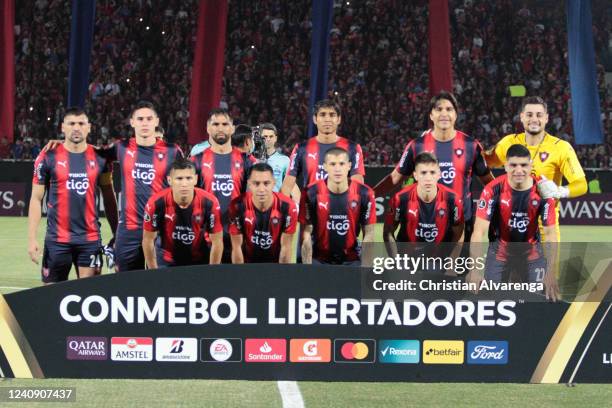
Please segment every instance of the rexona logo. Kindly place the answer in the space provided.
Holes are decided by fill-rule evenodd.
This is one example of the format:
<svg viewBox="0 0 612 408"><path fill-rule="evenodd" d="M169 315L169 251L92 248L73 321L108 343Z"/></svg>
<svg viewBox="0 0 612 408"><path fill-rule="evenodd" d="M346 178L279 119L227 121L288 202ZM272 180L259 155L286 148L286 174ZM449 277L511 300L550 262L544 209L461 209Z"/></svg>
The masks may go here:
<svg viewBox="0 0 612 408"><path fill-rule="evenodd" d="M148 337L144 338L140 337L113 337L111 340L111 360L118 361L153 361L153 339Z"/></svg>
<svg viewBox="0 0 612 408"><path fill-rule="evenodd" d="M484 364L488 365L499 364L508 364L508 359L509 349L507 341L469 341L467 349L468 364Z"/></svg>
<svg viewBox="0 0 612 408"><path fill-rule="evenodd" d="M373 363L375 360L376 353L375 355L376 344L375 340L369 339L334 339L334 361L338 363Z"/></svg>
<svg viewBox="0 0 612 408"><path fill-rule="evenodd" d="M324 362L331 362L331 339L290 339L290 361L299 363Z"/></svg>
<svg viewBox="0 0 612 408"><path fill-rule="evenodd" d="M416 364L420 362L420 342L417 340L380 340L378 346L378 361L381 363L393 363Z"/></svg>
<svg viewBox="0 0 612 408"><path fill-rule="evenodd" d="M463 364L464 360L464 341L438 340L425 340L423 343L423 363L428 364Z"/></svg>
<svg viewBox="0 0 612 408"><path fill-rule="evenodd" d="M286 362L286 339L246 339L245 344L245 362Z"/></svg>
<svg viewBox="0 0 612 408"><path fill-rule="evenodd" d="M156 338L155 347L155 361L192 362L197 361L198 349L197 338Z"/></svg>
<svg viewBox="0 0 612 408"><path fill-rule="evenodd" d="M67 352L66 357L70 360L107 360L108 356L108 343L106 337L89 337L76 336L72 337L67 337Z"/></svg>
<svg viewBox="0 0 612 408"><path fill-rule="evenodd" d="M242 362L242 340L238 338L203 338L201 341L201 356L200 360L203 362Z"/></svg>

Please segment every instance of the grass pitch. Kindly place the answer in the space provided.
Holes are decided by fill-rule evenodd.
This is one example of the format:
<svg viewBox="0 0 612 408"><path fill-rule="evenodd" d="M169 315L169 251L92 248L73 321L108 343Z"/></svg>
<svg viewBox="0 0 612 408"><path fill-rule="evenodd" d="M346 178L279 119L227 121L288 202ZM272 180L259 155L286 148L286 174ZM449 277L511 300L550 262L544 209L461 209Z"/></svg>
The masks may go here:
<svg viewBox="0 0 612 408"><path fill-rule="evenodd" d="M520 407L607 407L612 397L612 385L579 385L572 388L561 385L486 384L405 383L316 382L299 382L305 407L431 407ZM62 406L79 407L121 407L128 406L165 407L181 406L190 407L278 407L282 405L281 397L275 382L200 380L98 380L52 379L39 380L5 379L0 382L0 388L11 387L76 387L77 403L61 403ZM27 219L20 217L0 217L0 293L9 293L24 288L40 286L40 267L30 261L27 252ZM612 238L611 227L590 227L564 226L562 230L563 241L584 242L611 242ZM107 222L103 219L103 234L106 241L110 235ZM36 406L49 407L49 403L24 403L19 406ZM39 243L43 242L45 228L43 224L39 229ZM381 225L377 230L377 238L381 239ZM15 406L7 402L0 402L0 406Z"/></svg>

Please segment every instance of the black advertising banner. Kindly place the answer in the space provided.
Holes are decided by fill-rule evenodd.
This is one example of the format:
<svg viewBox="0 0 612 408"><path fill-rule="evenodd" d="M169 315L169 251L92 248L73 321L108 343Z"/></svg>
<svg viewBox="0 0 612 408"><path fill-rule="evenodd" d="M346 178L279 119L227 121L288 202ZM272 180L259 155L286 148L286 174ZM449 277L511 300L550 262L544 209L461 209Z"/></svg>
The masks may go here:
<svg viewBox="0 0 612 408"><path fill-rule="evenodd" d="M443 297L430 293L425 300L416 291L402 300L365 299L363 283L371 280L372 269L347 267L298 265L231 265L175 268L164 270L127 272L74 281L0 296L0 368L6 377L95 378L192 378L274 380L458 382L567 382L573 374L576 382L612 382L610 331L612 327L608 294L610 270L609 261L600 263L596 288L571 302L544 303L540 294L528 290L475 294L468 291L445 292ZM426 278L430 285L448 281L447 276L433 275ZM460 276L454 285L465 283Z"/></svg>

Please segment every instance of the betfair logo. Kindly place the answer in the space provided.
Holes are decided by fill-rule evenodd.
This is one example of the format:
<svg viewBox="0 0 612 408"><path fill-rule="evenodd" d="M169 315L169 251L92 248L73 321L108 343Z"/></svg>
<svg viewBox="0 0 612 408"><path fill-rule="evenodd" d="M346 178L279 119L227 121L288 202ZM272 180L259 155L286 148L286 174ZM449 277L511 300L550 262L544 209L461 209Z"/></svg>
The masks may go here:
<svg viewBox="0 0 612 408"><path fill-rule="evenodd" d="M434 340L425 340L423 344L423 363L428 364L463 364L464 360L464 341Z"/></svg>

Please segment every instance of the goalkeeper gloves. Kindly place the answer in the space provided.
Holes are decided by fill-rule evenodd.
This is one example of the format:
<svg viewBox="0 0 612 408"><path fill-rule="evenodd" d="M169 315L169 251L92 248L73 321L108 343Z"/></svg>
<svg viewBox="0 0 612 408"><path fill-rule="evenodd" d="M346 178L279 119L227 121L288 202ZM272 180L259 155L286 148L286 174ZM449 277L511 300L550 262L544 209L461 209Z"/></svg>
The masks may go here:
<svg viewBox="0 0 612 408"><path fill-rule="evenodd" d="M566 187L556 185L552 180L548 180L545 176L541 176L541 179L538 181L537 186L538 192L542 198L546 199L555 198L553 199L569 198L569 189Z"/></svg>
<svg viewBox="0 0 612 408"><path fill-rule="evenodd" d="M103 251L105 256L106 256L106 262L109 269L113 269L115 265L115 257L114 244L115 238L113 237L109 242L108 244L103 247Z"/></svg>

